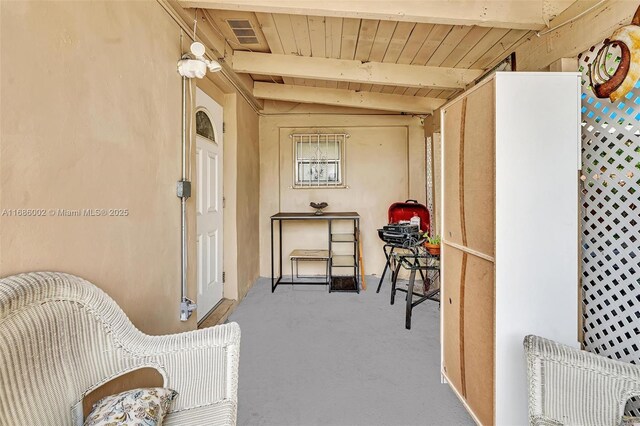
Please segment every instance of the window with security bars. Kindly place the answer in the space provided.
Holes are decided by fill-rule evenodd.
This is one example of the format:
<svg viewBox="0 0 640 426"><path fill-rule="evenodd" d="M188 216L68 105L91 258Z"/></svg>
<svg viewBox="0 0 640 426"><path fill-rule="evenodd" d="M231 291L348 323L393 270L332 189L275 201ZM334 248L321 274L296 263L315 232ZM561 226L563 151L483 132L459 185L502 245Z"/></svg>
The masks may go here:
<svg viewBox="0 0 640 426"><path fill-rule="evenodd" d="M348 137L348 134L335 134L292 134L294 153L294 188L334 188L345 187L345 175L344 164L345 142Z"/></svg>

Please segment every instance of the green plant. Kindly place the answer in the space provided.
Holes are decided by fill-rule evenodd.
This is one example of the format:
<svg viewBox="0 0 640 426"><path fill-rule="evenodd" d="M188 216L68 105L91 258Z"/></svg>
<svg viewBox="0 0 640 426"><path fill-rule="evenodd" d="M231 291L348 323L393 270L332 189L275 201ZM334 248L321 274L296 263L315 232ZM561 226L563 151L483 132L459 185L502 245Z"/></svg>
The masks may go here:
<svg viewBox="0 0 640 426"><path fill-rule="evenodd" d="M422 236L426 238L428 243L434 245L440 245L441 243L441 239L440 235L436 235L433 237L432 237L428 235L430 234L426 233Z"/></svg>

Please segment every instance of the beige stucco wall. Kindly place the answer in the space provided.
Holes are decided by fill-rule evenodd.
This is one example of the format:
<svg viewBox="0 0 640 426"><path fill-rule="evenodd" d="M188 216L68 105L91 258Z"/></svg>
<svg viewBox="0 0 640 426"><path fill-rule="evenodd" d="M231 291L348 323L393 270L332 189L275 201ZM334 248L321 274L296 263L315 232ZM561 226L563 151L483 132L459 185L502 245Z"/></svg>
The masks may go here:
<svg viewBox="0 0 640 426"><path fill-rule="evenodd" d="M259 248L257 244L260 187L259 158L258 116L241 96L233 93L225 97L224 119L225 123L224 146L224 194L225 198L224 219L224 269L226 273L224 292L226 298L240 300L244 297L259 275Z"/></svg>
<svg viewBox="0 0 640 426"><path fill-rule="evenodd" d="M239 300L245 296L259 275L259 247L258 243L259 225L260 163L259 140L259 117L250 107L248 103L240 97L237 106L238 127L237 158L237 203L236 207L237 227L237 284Z"/></svg>
<svg viewBox="0 0 640 426"><path fill-rule="evenodd" d="M0 216L0 276L35 270L67 271L94 282L116 300L137 327L148 333L166 333L195 328L195 317L185 324L177 320L180 289L180 202L175 193L176 182L180 177L180 151L181 80L175 69L180 53L180 28L156 1L130 2L59 2L1 2L1 38L0 209L128 209L126 217L42 217L36 218ZM225 102L235 95L226 95L205 80L198 84L225 108L225 116L244 123L237 113L250 115L247 132L257 141L257 116L240 101L228 107ZM195 298L195 218L194 199L188 201L189 234L189 297ZM256 186L252 169L249 178L242 180L245 169L236 171L243 185ZM231 252L224 259L236 263L237 252ZM228 191L225 182L225 197L234 197L235 186ZM248 232L257 233L257 224L248 223ZM225 152L225 169L233 169L238 164L227 165ZM237 286L237 281L227 281L229 286ZM251 273L241 278L249 280Z"/></svg>
<svg viewBox="0 0 640 426"><path fill-rule="evenodd" d="M270 216L279 211L313 211L309 206L309 201L327 201L329 205L328 211L357 211L361 216L362 235L365 270L367 274L380 273L384 264L384 258L376 229L386 223L388 206L392 203L410 198L425 202L424 171L424 130L419 118L406 116L324 115L278 115L260 117L260 271L262 276L270 276ZM340 189L291 189L293 176L291 133L308 131L331 133L345 132L351 135L346 143L346 176L348 188ZM326 224L291 223L285 224L283 242L283 273L289 274L288 254L294 248L325 248L327 243ZM318 268L309 267L305 272L316 273Z"/></svg>

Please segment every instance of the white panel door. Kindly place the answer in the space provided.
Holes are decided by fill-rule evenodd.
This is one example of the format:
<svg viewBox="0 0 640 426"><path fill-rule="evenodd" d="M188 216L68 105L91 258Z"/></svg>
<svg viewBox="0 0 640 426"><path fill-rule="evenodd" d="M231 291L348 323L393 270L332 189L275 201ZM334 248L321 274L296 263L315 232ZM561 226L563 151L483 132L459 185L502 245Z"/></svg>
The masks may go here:
<svg viewBox="0 0 640 426"><path fill-rule="evenodd" d="M197 90L196 101L197 106L194 121L196 128L196 154L195 195L197 222L196 226L197 240L197 280L198 284L197 307L197 320L201 321L221 300L223 296L223 226L222 145L223 139L222 126L223 108L198 88Z"/></svg>

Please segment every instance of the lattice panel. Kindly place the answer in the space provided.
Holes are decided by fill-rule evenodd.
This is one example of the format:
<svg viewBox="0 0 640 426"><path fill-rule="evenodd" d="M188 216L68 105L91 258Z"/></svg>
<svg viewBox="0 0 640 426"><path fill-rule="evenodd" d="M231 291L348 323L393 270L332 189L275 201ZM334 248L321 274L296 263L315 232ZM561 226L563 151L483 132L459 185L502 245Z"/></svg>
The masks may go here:
<svg viewBox="0 0 640 426"><path fill-rule="evenodd" d="M588 64L592 61L601 45L597 45L580 56L580 70L583 74L582 83L582 221L582 286L583 290L585 346L589 351L623 361L640 364L640 228L638 223L640 219L640 82L623 100L613 103L607 99L598 99L593 93L590 85ZM620 58L614 52L608 55L606 68L614 67ZM635 401L628 407L635 416L640 412L640 403Z"/></svg>

